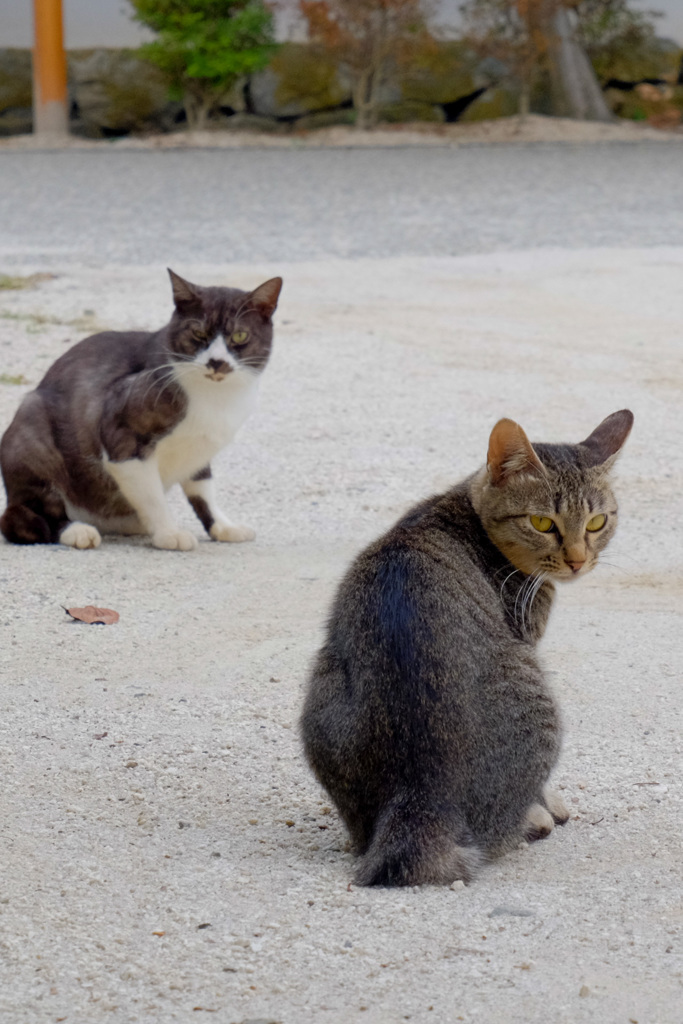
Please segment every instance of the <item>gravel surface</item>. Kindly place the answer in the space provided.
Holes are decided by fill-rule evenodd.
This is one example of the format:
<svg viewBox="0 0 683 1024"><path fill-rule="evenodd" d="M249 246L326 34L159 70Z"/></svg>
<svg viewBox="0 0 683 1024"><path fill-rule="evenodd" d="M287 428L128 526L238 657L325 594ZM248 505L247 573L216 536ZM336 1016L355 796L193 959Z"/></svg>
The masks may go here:
<svg viewBox="0 0 683 1024"><path fill-rule="evenodd" d="M24 290L0 291L0 430L8 424L20 399L68 344L101 327L158 327L170 313L170 292L161 259L194 280L251 287L278 272L285 278L273 359L263 378L261 409L214 466L222 505L258 531L253 545L201 543L196 553L155 552L144 540L106 539L98 551L0 546L0 816L0 1018L13 1024L202 1021L239 1024L680 1024L683 995L681 712L683 485L680 342L683 310L678 171L660 163L653 186L648 146L615 148L446 152L338 153L3 154L0 165L15 199L3 215L1 271L57 273ZM493 864L469 887L369 891L349 887L352 866L344 829L303 762L296 730L303 683L335 587L350 557L416 500L457 480L483 462L490 426L503 414L519 419L534 440L579 440L610 411L632 407L637 421L617 470L622 523L601 567L562 590L541 650L565 718L565 746L555 780L573 811L567 826ZM494 253L436 259L419 256L441 236L487 250L514 244L508 216L514 218L521 243L536 246L574 229L563 245L666 241L669 247ZM222 247L214 226L230 167L245 224L238 252ZM62 608L87 604L119 610L117 626L70 623ZM458 176L470 191L456 226L444 195ZM374 254L412 252L411 258L332 259L363 244ZM183 527L202 532L178 493L172 504ZM124 199L152 195L154 216ZM400 221L408 208L423 220L423 232ZM318 179L335 201L329 212L313 184ZM583 195L593 213L570 217ZM360 212L348 223L341 208L354 202ZM332 214L344 228L345 251L331 223ZM439 181L440 201L429 193L428 180ZM293 262L306 247L316 260Z"/></svg>
<svg viewBox="0 0 683 1024"><path fill-rule="evenodd" d="M54 269L67 265L212 263L404 256L446 256L543 247L649 246L675 244L683 237L683 158L680 144L642 143L575 145L566 143L448 148L285 150L262 149L182 151L68 150L48 154L0 150L0 264L7 266L29 260Z"/></svg>

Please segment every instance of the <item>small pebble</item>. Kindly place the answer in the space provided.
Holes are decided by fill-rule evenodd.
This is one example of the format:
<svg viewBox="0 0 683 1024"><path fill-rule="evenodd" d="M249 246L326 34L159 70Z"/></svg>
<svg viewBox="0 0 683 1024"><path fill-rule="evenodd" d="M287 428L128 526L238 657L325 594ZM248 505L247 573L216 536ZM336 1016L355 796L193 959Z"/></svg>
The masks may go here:
<svg viewBox="0 0 683 1024"><path fill-rule="evenodd" d="M504 916L523 917L532 917L534 916L533 912L524 908L507 905L498 905L487 915L490 917Z"/></svg>
<svg viewBox="0 0 683 1024"><path fill-rule="evenodd" d="M465 889L465 884L463 880L455 880L450 886L450 890L457 891Z"/></svg>

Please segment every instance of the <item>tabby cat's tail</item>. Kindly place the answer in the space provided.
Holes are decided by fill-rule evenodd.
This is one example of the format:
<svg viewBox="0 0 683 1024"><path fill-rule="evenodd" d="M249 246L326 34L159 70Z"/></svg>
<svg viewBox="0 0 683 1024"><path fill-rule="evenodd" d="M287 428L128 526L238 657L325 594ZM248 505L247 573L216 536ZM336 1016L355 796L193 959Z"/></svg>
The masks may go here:
<svg viewBox="0 0 683 1024"><path fill-rule="evenodd" d="M393 801L379 816L371 842L360 860L355 877L356 884L367 886L409 886L423 884L449 884L456 880L470 881L485 860L484 854L475 844L469 829L457 813L440 807L433 809L417 796Z"/></svg>

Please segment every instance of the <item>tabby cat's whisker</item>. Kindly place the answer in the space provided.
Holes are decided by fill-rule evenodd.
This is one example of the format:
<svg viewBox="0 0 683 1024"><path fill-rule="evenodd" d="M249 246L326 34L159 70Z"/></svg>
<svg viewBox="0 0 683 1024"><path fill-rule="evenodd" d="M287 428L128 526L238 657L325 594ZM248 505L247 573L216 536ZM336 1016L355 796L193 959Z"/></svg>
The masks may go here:
<svg viewBox="0 0 683 1024"><path fill-rule="evenodd" d="M520 597L523 593L529 582L532 578L531 576L527 576L518 590L515 599L513 614L515 621L517 621L517 614L518 604Z"/></svg>
<svg viewBox="0 0 683 1024"><path fill-rule="evenodd" d="M602 566L604 566L617 569L627 575L632 576L636 574L615 563L611 563L604 560L600 559L596 562L595 568Z"/></svg>
<svg viewBox="0 0 683 1024"><path fill-rule="evenodd" d="M503 582L500 589L500 595L502 600L503 595L503 591L506 584L511 577L520 572L521 571L515 568L512 572L510 572ZM499 571L505 571L504 570Z"/></svg>
<svg viewBox="0 0 683 1024"><path fill-rule="evenodd" d="M526 633L526 628L524 624L525 615L528 611L527 622L529 627L531 624L531 614L534 602L538 593L549 575L545 572L540 572L535 579L533 584L523 603L522 610L522 622L523 628Z"/></svg>

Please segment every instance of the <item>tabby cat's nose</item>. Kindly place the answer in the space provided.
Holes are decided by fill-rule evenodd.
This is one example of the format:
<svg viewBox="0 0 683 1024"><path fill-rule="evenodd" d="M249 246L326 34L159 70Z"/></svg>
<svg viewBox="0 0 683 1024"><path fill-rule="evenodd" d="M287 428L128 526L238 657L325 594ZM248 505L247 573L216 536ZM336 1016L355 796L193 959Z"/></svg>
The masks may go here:
<svg viewBox="0 0 683 1024"><path fill-rule="evenodd" d="M585 563L585 560L577 561L570 561L566 560L566 564L570 567L573 573L578 573Z"/></svg>

